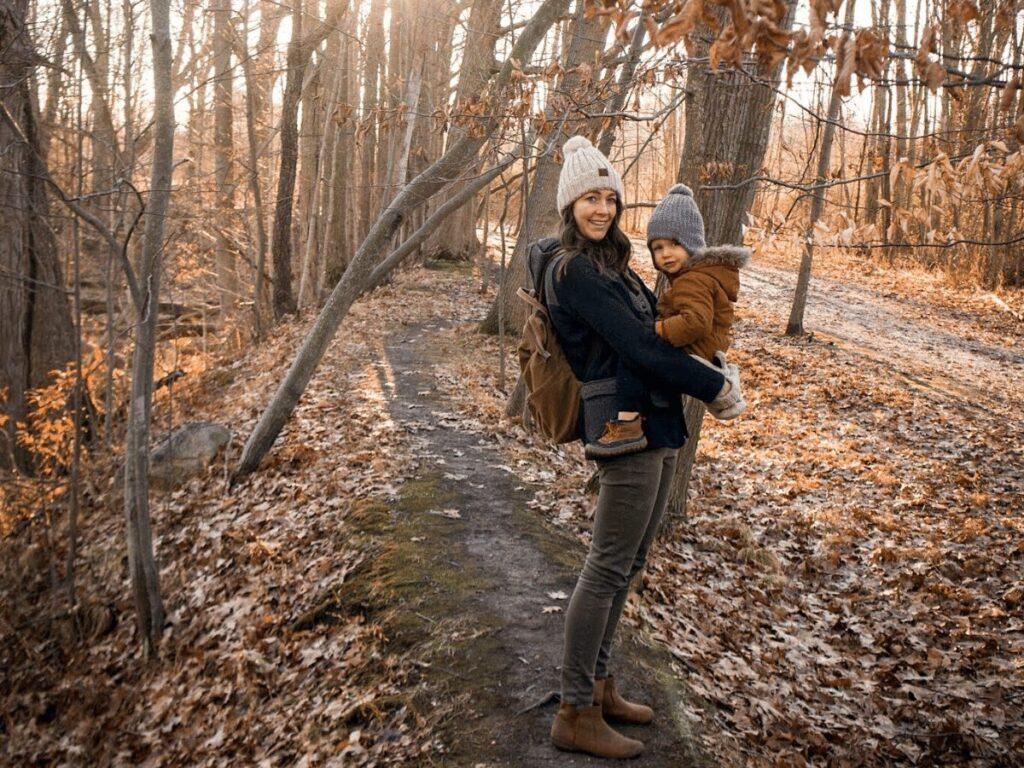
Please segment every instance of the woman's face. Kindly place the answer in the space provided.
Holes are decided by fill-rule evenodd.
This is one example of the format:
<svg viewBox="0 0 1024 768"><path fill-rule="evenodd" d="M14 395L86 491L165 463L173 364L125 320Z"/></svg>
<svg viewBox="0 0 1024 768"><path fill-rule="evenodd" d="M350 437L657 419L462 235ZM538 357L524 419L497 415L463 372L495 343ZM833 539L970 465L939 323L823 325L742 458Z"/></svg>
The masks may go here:
<svg viewBox="0 0 1024 768"><path fill-rule="evenodd" d="M576 224L582 234L590 240L599 241L603 239L607 233L617 212L617 199L616 192L611 189L598 189L586 193L574 202L572 210Z"/></svg>

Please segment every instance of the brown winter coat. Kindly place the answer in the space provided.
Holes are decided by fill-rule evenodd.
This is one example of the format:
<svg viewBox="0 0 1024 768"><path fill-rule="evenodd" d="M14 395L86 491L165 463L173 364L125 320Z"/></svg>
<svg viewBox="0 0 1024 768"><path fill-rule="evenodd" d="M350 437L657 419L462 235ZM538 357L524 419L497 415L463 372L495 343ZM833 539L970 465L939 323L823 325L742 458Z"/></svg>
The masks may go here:
<svg viewBox="0 0 1024 768"><path fill-rule="evenodd" d="M739 270L749 262L750 250L739 246L717 246L702 249L689 258L682 270L669 278L669 284L660 297L657 305L659 321L656 326L659 334L675 346L710 360L716 350L727 351L732 341L731 329L734 318L734 304L737 299L739 287Z"/></svg>

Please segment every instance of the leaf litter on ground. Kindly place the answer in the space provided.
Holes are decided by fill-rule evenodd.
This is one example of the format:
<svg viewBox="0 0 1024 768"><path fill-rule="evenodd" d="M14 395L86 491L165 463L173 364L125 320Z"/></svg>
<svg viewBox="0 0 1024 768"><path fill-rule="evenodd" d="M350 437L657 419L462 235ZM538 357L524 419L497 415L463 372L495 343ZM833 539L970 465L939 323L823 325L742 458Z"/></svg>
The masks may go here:
<svg viewBox="0 0 1024 768"><path fill-rule="evenodd" d="M871 269L842 254L829 252L821 300L839 291L852 316L822 311L822 331L845 321L846 345L783 336L789 300L759 279L742 288L732 357L740 366L750 410L734 423L704 421L688 516L669 525L652 550L639 598L630 598L624 615L670 649L690 687L713 706L698 734L717 765L1024 765L1024 623L1020 577L1024 569L1024 386L1023 327L998 306L917 268ZM533 509L588 542L594 502L583 490L593 470L578 445L552 446L505 417L506 394L515 382L514 346L507 345L505 392L498 387L499 340L478 335L473 317L433 338L446 352L436 378L446 393L483 425L520 477L534 484ZM791 255L757 253L761 274L793 285L796 265ZM487 297L453 284L452 304L486 308ZM632 265L653 285L653 269L638 257ZM963 380L983 390L982 395L965 401ZM1022 293L1005 296L1010 306L1020 306ZM968 371L993 375L970 381Z"/></svg>

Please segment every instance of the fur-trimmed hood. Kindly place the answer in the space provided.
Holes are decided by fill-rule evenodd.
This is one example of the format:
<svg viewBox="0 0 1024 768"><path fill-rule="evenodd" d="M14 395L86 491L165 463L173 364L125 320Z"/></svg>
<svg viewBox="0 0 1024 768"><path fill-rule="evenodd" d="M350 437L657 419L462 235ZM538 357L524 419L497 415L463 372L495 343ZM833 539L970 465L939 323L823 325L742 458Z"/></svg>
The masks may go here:
<svg viewBox="0 0 1024 768"><path fill-rule="evenodd" d="M706 265L718 265L729 266L741 269L749 263L751 256L751 252L749 248L743 246L727 245L705 247L699 250L688 259L685 269L689 269Z"/></svg>

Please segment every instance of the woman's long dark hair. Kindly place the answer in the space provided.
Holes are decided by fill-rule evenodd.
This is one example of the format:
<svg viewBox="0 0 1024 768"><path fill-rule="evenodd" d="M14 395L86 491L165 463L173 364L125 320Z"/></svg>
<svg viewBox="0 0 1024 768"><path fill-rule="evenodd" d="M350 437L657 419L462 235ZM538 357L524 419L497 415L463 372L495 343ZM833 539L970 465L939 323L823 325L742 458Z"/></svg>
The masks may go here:
<svg viewBox="0 0 1024 768"><path fill-rule="evenodd" d="M623 209L621 201L616 195L616 211L605 237L599 241L590 240L580 231L573 213L573 204L567 205L563 211L560 235L560 250L568 255L559 266L559 277L564 275L566 267L572 259L584 253L592 259L601 273L611 270L622 274L626 273L631 253L632 245L628 238L618 225Z"/></svg>

